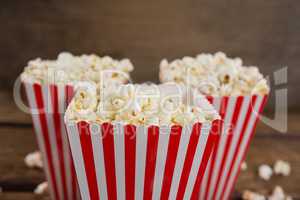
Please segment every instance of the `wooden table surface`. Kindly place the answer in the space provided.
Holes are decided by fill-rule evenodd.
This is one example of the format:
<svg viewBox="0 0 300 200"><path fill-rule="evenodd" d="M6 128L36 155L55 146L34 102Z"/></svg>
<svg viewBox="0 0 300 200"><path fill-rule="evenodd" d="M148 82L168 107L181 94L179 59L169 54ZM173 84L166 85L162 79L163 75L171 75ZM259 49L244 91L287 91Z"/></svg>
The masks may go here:
<svg viewBox="0 0 300 200"><path fill-rule="evenodd" d="M300 125L298 125L300 118L300 113L289 114L289 131L285 134L278 133L270 128L262 124L258 124L257 132L252 143L246 159L248 166L247 171L242 171L238 179L233 196L234 200L239 198L243 190L248 189L266 194L268 194L276 185L280 185L285 191L295 199L300 199ZM4 93L0 93L0 132L1 136L0 143L0 186L2 190L0 197L1 200L16 200L20 199L24 200L35 199L39 200L49 199L48 195L34 195L32 192L37 185L45 180L44 176L41 170L35 169L28 169L24 163L24 157L29 153L37 149L37 146L31 123L31 119L29 115L23 113L17 109L9 94ZM259 178L257 174L257 167L261 164L266 163L272 165L277 159L282 159L290 162L293 171L289 177L273 176L270 181L264 181Z"/></svg>

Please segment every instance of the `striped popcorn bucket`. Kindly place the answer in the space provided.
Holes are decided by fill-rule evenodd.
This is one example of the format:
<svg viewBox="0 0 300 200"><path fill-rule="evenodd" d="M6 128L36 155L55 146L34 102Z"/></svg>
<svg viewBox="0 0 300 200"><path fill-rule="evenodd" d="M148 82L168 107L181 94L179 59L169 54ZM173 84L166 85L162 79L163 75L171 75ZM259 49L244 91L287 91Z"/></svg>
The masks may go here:
<svg viewBox="0 0 300 200"><path fill-rule="evenodd" d="M217 140L213 153L208 162L208 167L206 171L200 188L199 199L215 200L228 199L232 191L235 182L238 176L240 170L240 166L245 157L250 142L254 134L257 122L267 99L267 95L264 96L256 95L251 96L223 97L206 97L214 106L217 111L219 111L220 115L224 122L221 136Z"/></svg>
<svg viewBox="0 0 300 200"><path fill-rule="evenodd" d="M216 120L211 123L188 125L183 127L178 125L170 127L164 126L142 126L126 125L118 123L113 124L109 123L91 123L84 121L74 122L66 121L67 130L81 194L82 198L87 200L110 199L147 199L197 199L203 177L207 164L215 143L218 139L222 124L222 120Z"/></svg>
<svg viewBox="0 0 300 200"><path fill-rule="evenodd" d="M70 86L46 85L35 84L23 82L29 105L38 144L40 150L42 154L44 165L44 169L49 186L51 198L57 200L80 199L80 195L73 162L65 127L63 116L68 103L71 99L73 94L73 87Z"/></svg>

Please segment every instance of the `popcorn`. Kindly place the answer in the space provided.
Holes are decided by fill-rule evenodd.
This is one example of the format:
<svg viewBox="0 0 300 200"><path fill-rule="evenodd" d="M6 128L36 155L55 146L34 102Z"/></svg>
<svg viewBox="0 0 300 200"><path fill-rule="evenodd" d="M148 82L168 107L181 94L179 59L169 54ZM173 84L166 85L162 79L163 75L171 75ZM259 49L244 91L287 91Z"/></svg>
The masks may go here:
<svg viewBox="0 0 300 200"><path fill-rule="evenodd" d="M253 192L248 190L247 190L243 192L242 197L243 200L265 200L266 198L262 195L258 193Z"/></svg>
<svg viewBox="0 0 300 200"><path fill-rule="evenodd" d="M258 169L259 177L262 178L264 180L269 180L271 177L273 173L272 169L269 165L264 164L260 166L259 167L259 171Z"/></svg>
<svg viewBox="0 0 300 200"><path fill-rule="evenodd" d="M244 160L241 165L241 169L242 171L246 171L247 169L247 164Z"/></svg>
<svg viewBox="0 0 300 200"><path fill-rule="evenodd" d="M44 182L40 184L35 188L34 193L38 195L40 195L46 193L48 190L48 182Z"/></svg>
<svg viewBox="0 0 300 200"><path fill-rule="evenodd" d="M75 96L69 106L66 113L66 118L70 120L77 121L81 120L94 121L102 123L107 122L119 122L137 125L166 125L177 124L181 125L199 122L211 121L220 118L216 112L203 96L197 99L197 104L188 105L183 101L188 91L177 85L173 85L173 89L169 84L158 85L152 84L148 85L146 84L138 85L126 84L128 85L112 86L98 90L93 90L90 95L87 87L84 91L78 90ZM201 94L195 95L194 97L199 97ZM92 93L95 91L98 93ZM94 98L94 100L89 99Z"/></svg>
<svg viewBox="0 0 300 200"><path fill-rule="evenodd" d="M290 175L291 168L289 163L285 161L281 160L277 160L274 165L274 173L279 175L288 176Z"/></svg>
<svg viewBox="0 0 300 200"><path fill-rule="evenodd" d="M30 153L25 157L24 161L26 165L30 168L35 168L35 167L39 168L43 168L43 164L42 157L41 153L39 151L35 151L35 152Z"/></svg>
<svg viewBox="0 0 300 200"><path fill-rule="evenodd" d="M223 52L219 52L213 55L209 54L200 54L195 57L185 57L181 59L177 59L169 63L166 59L163 59L160 64L160 81L164 83L169 82L174 82L182 84L185 84L197 89L205 95L220 96L233 96L242 95L259 94L261 95L268 94L270 89L266 80L256 67L252 66L248 67L243 66L242 60L239 58L228 58Z"/></svg>
<svg viewBox="0 0 300 200"><path fill-rule="evenodd" d="M276 186L273 191L271 195L268 198L268 200L291 200L292 198L292 197L285 195L284 191L283 190L280 186Z"/></svg>
<svg viewBox="0 0 300 200"><path fill-rule="evenodd" d="M133 70L133 66L129 59L115 60L108 56L100 57L94 54L88 55L75 56L70 53L66 52L61 52L58 56L56 60L43 60L39 58L29 61L27 66L21 76L21 80L32 83L50 84L48 83L64 84L68 84L72 85L80 81L90 81L99 84L102 82L107 85L112 84L119 84L128 82L129 78L129 73Z"/></svg>

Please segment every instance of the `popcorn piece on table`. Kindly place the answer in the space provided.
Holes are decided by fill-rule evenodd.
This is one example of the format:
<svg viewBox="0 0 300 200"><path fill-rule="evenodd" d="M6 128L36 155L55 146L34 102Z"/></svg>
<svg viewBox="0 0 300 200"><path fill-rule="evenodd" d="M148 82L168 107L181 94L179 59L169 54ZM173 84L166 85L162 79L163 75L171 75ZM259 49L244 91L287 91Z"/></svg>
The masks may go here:
<svg viewBox="0 0 300 200"><path fill-rule="evenodd" d="M243 171L247 170L247 164L244 160L241 165L241 170Z"/></svg>
<svg viewBox="0 0 300 200"><path fill-rule="evenodd" d="M40 152L38 151L33 152L28 154L27 155L24 160L25 164L30 168L36 168L34 167L40 168L44 167L43 166L42 156Z"/></svg>
<svg viewBox="0 0 300 200"><path fill-rule="evenodd" d="M292 200L292 197L288 196L286 196L283 190L280 186L276 186L273 191L271 195L268 198L268 200Z"/></svg>
<svg viewBox="0 0 300 200"><path fill-rule="evenodd" d="M242 199L245 200L266 200L266 198L262 195L258 193L253 192L249 190L245 190L242 195Z"/></svg>
<svg viewBox="0 0 300 200"><path fill-rule="evenodd" d="M47 183L46 181L42 183L37 186L34 191L35 194L40 195L46 193L48 190L48 181Z"/></svg>
<svg viewBox="0 0 300 200"><path fill-rule="evenodd" d="M260 166L259 165L258 173L260 178L262 178L264 180L269 180L271 177L273 173L272 168L268 165L264 164Z"/></svg>
<svg viewBox="0 0 300 200"><path fill-rule="evenodd" d="M279 175L288 176L290 175L291 169L290 164L288 162L281 160L277 160L275 163L273 169L274 167L274 173Z"/></svg>

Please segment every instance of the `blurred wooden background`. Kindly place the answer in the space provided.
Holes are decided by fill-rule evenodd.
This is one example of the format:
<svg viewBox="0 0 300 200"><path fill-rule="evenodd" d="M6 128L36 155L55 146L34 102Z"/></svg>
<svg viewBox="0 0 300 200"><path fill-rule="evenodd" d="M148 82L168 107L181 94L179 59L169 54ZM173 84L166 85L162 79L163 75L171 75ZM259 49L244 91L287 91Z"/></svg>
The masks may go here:
<svg viewBox="0 0 300 200"><path fill-rule="evenodd" d="M272 94L268 103L267 111L273 112L275 103L274 91L279 88L288 88L288 104L291 111L300 111L300 85L298 81L300 74L300 2L295 0L276 0L272 1L254 0L249 1L235 0L212 1L208 0L174 0L156 1L136 0L120 1L114 0L106 1L96 0L92 1L66 0L3 0L0 5L0 20L1 24L0 41L0 138L0 179L0 188L7 192L0 194L0 199L40 199L31 193L38 183L44 181L43 172L27 169L23 161L24 156L37 148L35 143L30 116L21 112L12 101L12 87L16 78L22 71L28 60L38 57L54 59L60 51L69 51L75 54L94 53L101 55L107 54L116 58L129 57L135 65L135 71L131 74L135 82L149 81L158 82L159 61L163 58L172 59L188 55L192 56L202 52L213 53L217 51L223 51L233 57L237 56L242 57L246 65L257 65L265 75L269 75L272 85ZM296 199L300 197L299 181L300 177L300 153L299 144L300 140L299 113L289 114L289 132L285 135L280 135L270 128L260 124L247 158L249 170L240 175L234 196L238 197L244 189L252 189L266 194L277 184L282 185L284 189ZM292 163L292 176L287 178L275 177L269 182L264 182L257 177L256 167L263 163L273 164L278 159L283 159ZM288 65L288 84L273 85L273 72Z"/></svg>
<svg viewBox="0 0 300 200"><path fill-rule="evenodd" d="M300 2L293 0L262 1L258 0L247 1L237 0L212 1L208 0L190 0L184 1L176 0L154 1L137 0L123 1L112 0L106 1L50 0L10 0L1 2L0 11L1 32L0 43L0 64L1 68L0 79L0 89L10 90L15 79L22 71L28 60L36 57L49 58L55 58L59 52L66 50L76 54L88 53L107 54L117 58L129 57L137 68L132 75L136 82L151 81L158 82L158 64L162 58L172 59L189 55L193 56L201 52L208 52L225 51L229 56L241 56L247 65L257 65L265 75L273 76L273 72L288 65L289 106L294 109L299 107L300 96L298 92L300 86L298 82L300 58ZM272 108L275 100L271 97L268 108Z"/></svg>

